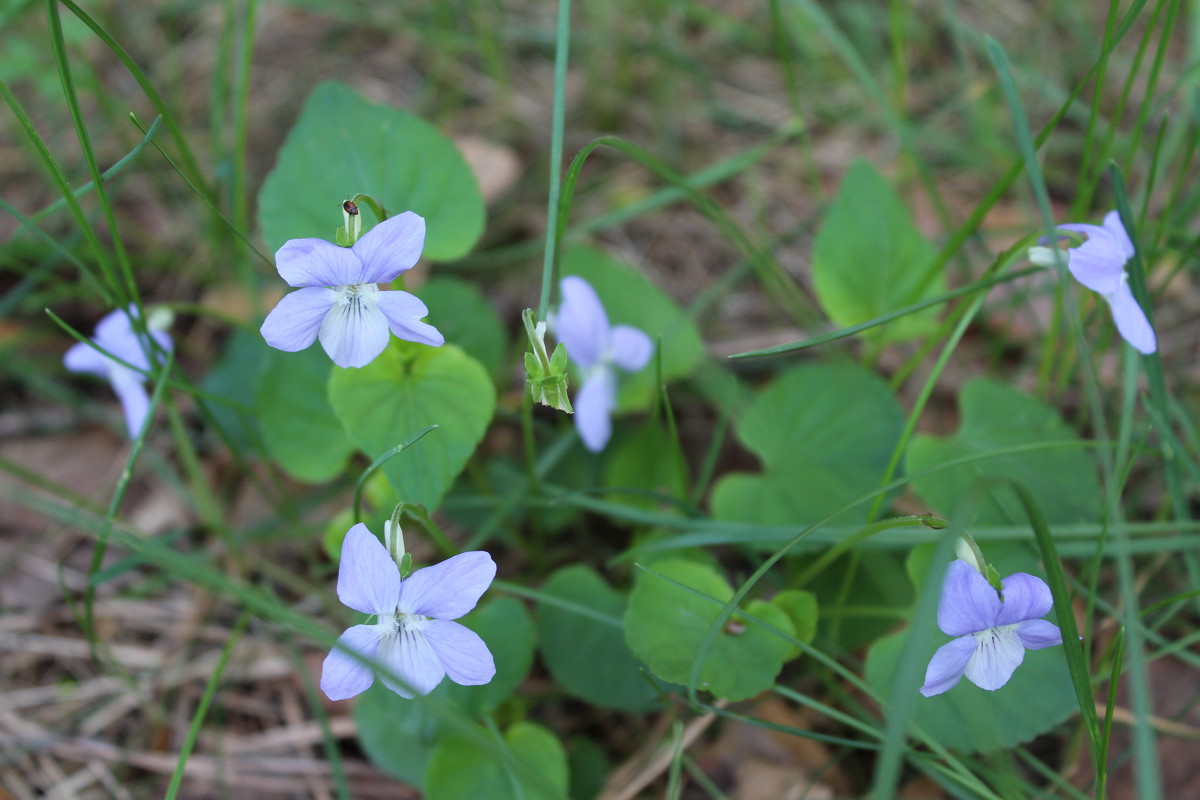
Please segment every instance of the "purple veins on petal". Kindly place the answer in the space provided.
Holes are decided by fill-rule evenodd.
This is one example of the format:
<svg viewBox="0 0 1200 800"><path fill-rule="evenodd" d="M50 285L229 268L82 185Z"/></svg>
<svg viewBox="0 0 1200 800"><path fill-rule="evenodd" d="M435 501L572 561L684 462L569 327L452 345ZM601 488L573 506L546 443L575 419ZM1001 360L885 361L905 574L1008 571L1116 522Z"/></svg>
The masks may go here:
<svg viewBox="0 0 1200 800"><path fill-rule="evenodd" d="M367 365L386 349L390 336L388 323L377 303L379 292L373 285L363 287L347 287L338 292L335 301L323 320L318 335L321 345L334 363L343 368L360 368Z"/></svg>
<svg viewBox="0 0 1200 800"><path fill-rule="evenodd" d="M410 627L402 623L397 633L384 638L379 647L378 656L380 663L397 678L400 683L385 674L380 675L386 685L402 697L409 698L430 693L440 683L446 672L440 660L421 629L422 623Z"/></svg>
<svg viewBox="0 0 1200 800"><path fill-rule="evenodd" d="M1025 649L1015 631L1011 629L992 629L976 634L977 641L975 653L968 661L963 673L971 682L988 691L994 691L1005 685L1023 661Z"/></svg>

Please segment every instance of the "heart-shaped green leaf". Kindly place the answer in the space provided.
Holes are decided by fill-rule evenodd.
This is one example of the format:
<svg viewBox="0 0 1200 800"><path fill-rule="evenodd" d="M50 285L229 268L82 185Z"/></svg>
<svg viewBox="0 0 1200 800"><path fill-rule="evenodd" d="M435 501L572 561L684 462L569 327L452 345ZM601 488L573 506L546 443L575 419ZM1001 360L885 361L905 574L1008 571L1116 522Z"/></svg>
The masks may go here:
<svg viewBox="0 0 1200 800"><path fill-rule="evenodd" d="M258 218L262 236L273 251L290 239L314 237L333 241L336 228L342 224L341 201L361 192L375 197L391 215L412 210L425 218L427 227L424 257L435 261L450 260L468 253L482 233L486 209L476 179L454 143L430 123L406 111L370 103L353 89L336 82L326 82L315 87L280 151L275 167L265 180L258 201ZM375 221L364 207L364 228Z"/></svg>
<svg viewBox="0 0 1200 800"><path fill-rule="evenodd" d="M363 369L335 369L329 383L329 402L358 447L370 458L375 458L432 424L439 427L382 466L402 502L418 503L433 511L467 462L491 421L495 405L495 390L485 369L474 359L450 344L435 348L394 339L386 350Z"/></svg>

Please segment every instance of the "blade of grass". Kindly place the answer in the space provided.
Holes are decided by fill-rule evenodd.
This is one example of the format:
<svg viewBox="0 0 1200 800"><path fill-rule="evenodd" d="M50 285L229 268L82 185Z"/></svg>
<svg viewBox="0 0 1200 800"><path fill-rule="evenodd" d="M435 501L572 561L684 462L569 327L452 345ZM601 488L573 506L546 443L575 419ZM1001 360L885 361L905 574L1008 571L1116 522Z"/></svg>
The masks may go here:
<svg viewBox="0 0 1200 800"><path fill-rule="evenodd" d="M175 800L182 783L187 762L196 742L210 706L233 651L245 630L251 618L249 612L243 610L235 623L223 648L213 671L198 702L190 725L181 745L177 763L164 796L166 800Z"/></svg>
<svg viewBox="0 0 1200 800"><path fill-rule="evenodd" d="M550 163L547 208L547 227L543 260L542 282L537 317L542 320L547 318L556 262L559 248L559 238L562 233L560 198L562 174L565 98L570 39L571 0L559 0L556 38Z"/></svg>

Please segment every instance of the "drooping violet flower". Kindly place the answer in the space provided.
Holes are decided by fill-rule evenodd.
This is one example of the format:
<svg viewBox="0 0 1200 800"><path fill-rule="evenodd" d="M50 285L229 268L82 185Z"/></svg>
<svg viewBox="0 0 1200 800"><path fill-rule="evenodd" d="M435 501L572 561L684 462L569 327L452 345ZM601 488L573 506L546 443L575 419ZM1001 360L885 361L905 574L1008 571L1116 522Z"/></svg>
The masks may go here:
<svg viewBox="0 0 1200 800"><path fill-rule="evenodd" d="M383 544L361 523L352 526L343 542L337 589L340 602L354 610L378 616L374 624L360 624L347 629L324 661L320 687L331 700L348 699L368 689L375 680L375 670L341 649L347 647L402 680L398 683L382 671L378 674L386 686L404 698L428 694L447 676L460 685L483 685L495 676L494 660L484 641L471 630L453 621L470 611L493 580L497 569L489 554L479 551L462 553L436 565L417 570L402 581L398 567Z"/></svg>
<svg viewBox="0 0 1200 800"><path fill-rule="evenodd" d="M1067 252L1067 265L1072 275L1084 286L1100 294L1108 302L1118 331L1129 344L1143 354L1154 353L1157 347L1156 335L1143 310L1138 304L1130 288L1125 265L1135 252L1131 241L1121 222L1118 211L1113 210L1106 215L1102 226L1080 223L1061 224L1057 228L1087 234L1087 241ZM1030 249L1029 257L1034 263L1044 266L1054 266L1056 256L1049 247L1035 247Z"/></svg>
<svg viewBox="0 0 1200 800"><path fill-rule="evenodd" d="M1015 573L1002 581L1003 598L980 572L962 560L956 560L949 566L938 607L938 625L945 634L958 637L939 648L929 662L921 694L928 697L943 693L956 685L963 676L981 688L992 692L1006 684L1023 660L1025 649L1040 649L1063 643L1061 633L1057 626L1041 618L1051 610L1052 598L1048 586L1040 579L1025 573Z"/></svg>
<svg viewBox="0 0 1200 800"><path fill-rule="evenodd" d="M88 344L77 342L65 352L63 362L67 370L95 374L108 380L122 405L129 438L135 439L142 427L150 406L149 396L145 388L146 376L103 354ZM133 328L131 318L137 318L137 306L130 304L128 312L118 309L106 314L96 326L92 340L99 347L130 365L145 370L151 369L147 343ZM149 335L165 353L172 348L172 340L165 330L149 330Z"/></svg>
<svg viewBox="0 0 1200 800"><path fill-rule="evenodd" d="M289 285L300 289L283 297L266 318L259 331L270 346L290 353L308 348L317 338L334 363L341 367L364 367L387 347L390 332L403 339L439 347L445 339L434 326L418 321L429 313L423 301L404 291L381 291L377 284L391 281L416 263L424 246L425 219L410 211L378 223L349 249L315 237L287 241L276 253L277 271Z"/></svg>
<svg viewBox="0 0 1200 800"><path fill-rule="evenodd" d="M574 400L576 427L586 447L594 453L602 450L611 436L611 415L616 403L616 377L613 366L632 372L642 369L648 362L653 352L653 343L644 332L627 325L610 326L607 315L595 291L587 281L578 276L567 276L560 283L562 298L555 321L556 336L566 346L568 356L581 369L582 385Z"/></svg>

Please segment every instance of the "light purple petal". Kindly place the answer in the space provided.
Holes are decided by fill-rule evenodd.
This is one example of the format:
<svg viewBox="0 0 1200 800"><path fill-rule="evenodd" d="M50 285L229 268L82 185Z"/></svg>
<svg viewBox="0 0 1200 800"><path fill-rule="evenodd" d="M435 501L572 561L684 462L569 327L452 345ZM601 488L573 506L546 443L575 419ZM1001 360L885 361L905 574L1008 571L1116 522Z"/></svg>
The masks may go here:
<svg viewBox="0 0 1200 800"><path fill-rule="evenodd" d="M373 291L365 294L356 294L344 299L339 297L323 320L318 336L323 347L335 364L344 368L365 366L375 359L387 347L390 337L388 322L375 302L380 292Z"/></svg>
<svg viewBox="0 0 1200 800"><path fill-rule="evenodd" d="M362 283L363 266L356 254L351 250L321 239L306 238L289 240L276 252L276 267L281 277L292 287L334 287Z"/></svg>
<svg viewBox="0 0 1200 800"><path fill-rule="evenodd" d="M635 372L646 366L654 351L654 345L649 336L642 331L627 325L617 325L611 332L612 359L616 365L629 372Z"/></svg>
<svg viewBox="0 0 1200 800"><path fill-rule="evenodd" d="M1048 620L1037 619L1023 622L1017 626L1016 632L1024 647L1031 650L1035 650L1062 644L1062 637L1060 629Z"/></svg>
<svg viewBox="0 0 1200 800"><path fill-rule="evenodd" d="M388 283L416 264L422 252L426 230L425 220L414 212L408 211L377 224L354 244L352 250L363 265L360 283Z"/></svg>
<svg viewBox="0 0 1200 800"><path fill-rule="evenodd" d="M428 310L424 303L408 292L396 290L380 292L377 297L377 304L387 321L391 332L402 339L434 346L439 346L444 343L444 337L435 327L418 320L428 314Z"/></svg>
<svg viewBox="0 0 1200 800"><path fill-rule="evenodd" d="M608 318L597 294L587 281L577 276L567 276L560 281L561 301L555 320L555 335L567 348L568 355L573 362L585 370L596 364L608 349L610 332Z"/></svg>
<svg viewBox="0 0 1200 800"><path fill-rule="evenodd" d="M1015 629L1010 627L994 629L977 637L977 648L974 655L967 663L964 674L971 682L988 691L994 691L1005 685L1023 661L1025 649Z"/></svg>
<svg viewBox="0 0 1200 800"><path fill-rule="evenodd" d="M111 366L114 366L114 362L89 345L82 342L77 342L66 351L63 358L64 366L69 370L75 372L84 372L101 376L107 376Z"/></svg>
<svg viewBox="0 0 1200 800"><path fill-rule="evenodd" d="M349 530L343 541L337 588L339 599L346 606L363 613L383 616L395 613L400 593L400 577L398 568L385 548L363 523L358 523Z"/></svg>
<svg viewBox="0 0 1200 800"><path fill-rule="evenodd" d="M387 637L381 642L378 652L379 663L398 678L398 682L384 674L380 676L386 686L405 698L428 694L440 683L445 674L445 668L422 631L416 628L402 629L394 636Z"/></svg>
<svg viewBox="0 0 1200 800"><path fill-rule="evenodd" d="M600 368L587 377L576 396L574 402L574 416L576 428L586 448L593 452L601 452L611 436L611 415L616 399L615 380L612 370L607 368Z"/></svg>
<svg viewBox="0 0 1200 800"><path fill-rule="evenodd" d="M1123 281L1117 291L1106 296L1118 331L1127 342L1142 354L1150 354L1155 352L1157 348L1156 335L1143 310L1138 304L1127 282Z"/></svg>
<svg viewBox="0 0 1200 800"><path fill-rule="evenodd" d="M1124 261L1115 259L1108 251L1084 251L1085 245L1068 252L1068 267L1073 277L1088 289L1106 295L1115 291L1120 287L1124 273Z"/></svg>
<svg viewBox="0 0 1200 800"><path fill-rule="evenodd" d="M1051 609L1053 601L1048 585L1039 578L1025 573L1016 573L1005 578L1002 582L1004 600L996 620L995 625L1006 625L1044 617Z"/></svg>
<svg viewBox="0 0 1200 800"><path fill-rule="evenodd" d="M975 651L976 645L974 636L966 635L952 640L939 648L928 663L924 684L920 689L921 694L928 697L943 693L957 684L962 677L966 666Z"/></svg>
<svg viewBox="0 0 1200 800"><path fill-rule="evenodd" d="M1123 254L1125 260L1131 259L1134 254L1134 248L1126 230L1122 224L1118 210L1114 210L1107 213L1103 222L1103 227L1113 239L1114 246Z"/></svg>
<svg viewBox="0 0 1200 800"><path fill-rule="evenodd" d="M470 551L452 557L438 564L415 571L402 582L399 606L402 613L415 614L445 620L457 619L474 608L483 592L489 587L496 574L496 566L490 555L483 551Z"/></svg>
<svg viewBox="0 0 1200 800"><path fill-rule="evenodd" d="M372 661L376 659L382 632L378 625L357 625L346 630L336 641L341 647L335 646L323 662L320 687L330 700L341 700L356 696L370 687L374 681L374 674L371 667L343 651L341 646L358 653Z"/></svg>
<svg viewBox="0 0 1200 800"><path fill-rule="evenodd" d="M150 402L149 396L143 385L142 375L113 362L109 375L110 382L121 403L130 440L137 439L149 410Z"/></svg>
<svg viewBox="0 0 1200 800"><path fill-rule="evenodd" d="M960 636L981 631L993 626L1000 610L1001 603L996 591L978 571L962 560L955 560L949 567L939 602L938 613L938 624L943 632L951 636Z"/></svg>
<svg viewBox="0 0 1200 800"><path fill-rule="evenodd" d="M450 680L461 685L482 685L491 681L496 671L493 657L483 640L473 631L455 622L432 620L422 631L440 660Z"/></svg>
<svg viewBox="0 0 1200 800"><path fill-rule="evenodd" d="M314 287L300 289L283 297L276 306L267 316L259 330L269 346L283 351L294 352L307 348L314 342L325 318L334 304L337 294L332 289Z"/></svg>

